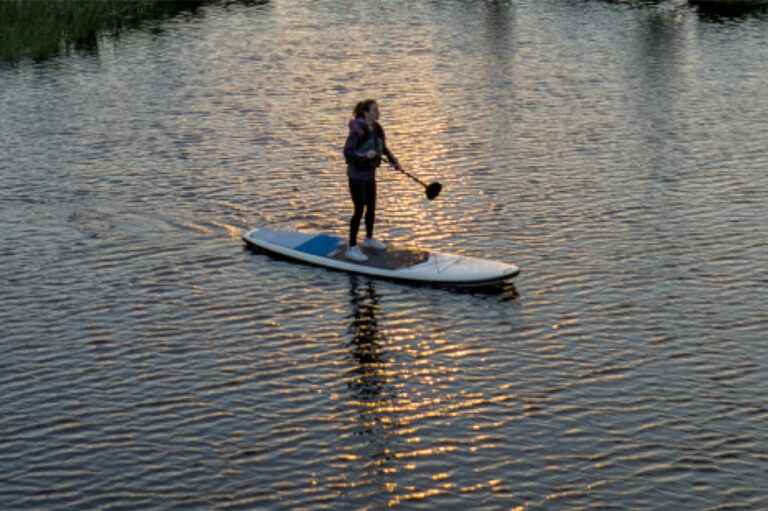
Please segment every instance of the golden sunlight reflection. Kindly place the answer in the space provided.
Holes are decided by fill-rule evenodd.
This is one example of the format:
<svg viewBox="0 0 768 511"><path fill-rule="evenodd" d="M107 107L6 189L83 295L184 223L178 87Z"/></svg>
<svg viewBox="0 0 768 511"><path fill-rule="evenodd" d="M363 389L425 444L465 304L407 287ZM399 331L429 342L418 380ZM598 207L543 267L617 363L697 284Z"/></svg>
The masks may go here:
<svg viewBox="0 0 768 511"><path fill-rule="evenodd" d="M392 147L396 142L396 152L406 171L416 176L426 184L439 180L443 187L442 194L432 201L427 199L423 187L406 176L387 169L382 174L380 178L390 192L382 195L382 210L388 223L400 229L407 225L408 233L398 237L406 242L423 241L439 241L449 239L460 222L452 221L445 207L441 207L441 203L450 200L450 184L453 180L450 171L450 166L444 163L445 148L437 135L446 127L441 125L441 118L432 113L429 107L422 113L419 108L410 107L405 118L392 123L388 128L391 133Z"/></svg>
<svg viewBox="0 0 768 511"><path fill-rule="evenodd" d="M389 495L387 506L392 507L408 501L422 500L449 491L471 492L494 491L503 483L497 479L466 483L466 475L461 474L462 485L453 479L464 458L484 449L494 449L502 440L492 432L499 424L466 422L479 410L512 399L510 394L487 396L480 392L456 391L454 383L466 359L482 360L491 353L459 345L453 347L446 339L419 328L420 323L384 316L375 281L355 276L350 276L350 310L346 329L350 358L344 372L348 394L335 400L342 408L332 419L340 430L340 443L333 457L334 462L346 467L345 487L370 487L378 495ZM435 425L453 422L462 426L448 428L442 433L434 433Z"/></svg>

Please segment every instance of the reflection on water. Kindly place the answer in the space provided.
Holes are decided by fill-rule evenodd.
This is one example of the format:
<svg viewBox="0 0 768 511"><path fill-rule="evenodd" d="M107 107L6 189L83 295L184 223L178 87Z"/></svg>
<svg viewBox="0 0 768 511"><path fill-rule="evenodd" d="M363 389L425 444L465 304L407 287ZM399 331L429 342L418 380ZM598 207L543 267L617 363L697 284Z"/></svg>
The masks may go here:
<svg viewBox="0 0 768 511"><path fill-rule="evenodd" d="M384 346L389 343L379 325L377 316L381 313L379 299L376 293L374 282L369 279L352 275L349 279L351 312L349 320L350 349L356 364L346 376L351 396L350 406L357 410L359 426L356 433L364 445L362 452L364 469L361 479L372 479L383 494L392 489L391 475L394 470L389 463L393 458L390 437L398 427L396 415L390 411L395 407L397 395L393 385L388 380L394 375Z"/></svg>
<svg viewBox="0 0 768 511"><path fill-rule="evenodd" d="M378 326L377 315L379 311L378 299L372 280L352 275L350 279L350 302L352 309L349 328L351 353L358 364L349 375L349 383L350 389L360 405L362 430L365 434L377 438L383 438L382 426L379 422L379 410L387 405L387 397L383 395L386 382L386 363L383 357L383 345L386 341Z"/></svg>
<svg viewBox="0 0 768 511"><path fill-rule="evenodd" d="M481 475L455 477L464 470L461 465L470 466L477 461L476 455L498 440L482 421L471 427L475 411L496 407L509 399L503 387L486 392L463 389L460 383L466 376L461 367L491 350L450 343L431 327L429 317L388 318L377 288L388 284L353 275L349 278L350 310L348 317L348 344L354 363L345 375L349 396L346 404L355 415L352 435L343 441L340 459L345 462L347 487L356 488L355 497L367 506L390 507L408 502L427 503L439 496L447 497L451 503L455 494L481 494L493 488L500 493L506 491L501 479ZM337 418L341 432L348 430L343 412Z"/></svg>
<svg viewBox="0 0 768 511"><path fill-rule="evenodd" d="M379 304L373 283L370 279L351 275L350 280L350 302L352 309L349 331L351 336L352 354L360 366L352 383L356 394L366 397L375 397L381 395L381 389L383 381L381 370L381 342L384 338L378 328L377 315ZM361 289L360 283L362 279L364 283Z"/></svg>

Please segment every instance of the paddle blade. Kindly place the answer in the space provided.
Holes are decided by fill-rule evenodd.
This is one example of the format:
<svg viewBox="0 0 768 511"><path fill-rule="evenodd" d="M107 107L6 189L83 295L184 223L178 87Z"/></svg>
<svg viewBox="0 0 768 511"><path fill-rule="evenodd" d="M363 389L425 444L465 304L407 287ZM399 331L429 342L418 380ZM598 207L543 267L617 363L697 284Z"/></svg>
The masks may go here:
<svg viewBox="0 0 768 511"><path fill-rule="evenodd" d="M426 194L428 199L431 200L435 199L438 196L442 189L442 185L438 182L434 182L426 187Z"/></svg>

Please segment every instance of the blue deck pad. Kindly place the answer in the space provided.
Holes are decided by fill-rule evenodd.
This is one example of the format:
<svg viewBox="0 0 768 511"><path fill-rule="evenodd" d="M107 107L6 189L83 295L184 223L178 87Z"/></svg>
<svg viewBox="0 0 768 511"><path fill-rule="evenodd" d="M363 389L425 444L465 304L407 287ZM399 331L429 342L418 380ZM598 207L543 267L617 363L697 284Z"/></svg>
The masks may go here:
<svg viewBox="0 0 768 511"><path fill-rule="evenodd" d="M295 250L318 256L326 257L339 247L343 242L342 238L324 234L320 234L295 247Z"/></svg>

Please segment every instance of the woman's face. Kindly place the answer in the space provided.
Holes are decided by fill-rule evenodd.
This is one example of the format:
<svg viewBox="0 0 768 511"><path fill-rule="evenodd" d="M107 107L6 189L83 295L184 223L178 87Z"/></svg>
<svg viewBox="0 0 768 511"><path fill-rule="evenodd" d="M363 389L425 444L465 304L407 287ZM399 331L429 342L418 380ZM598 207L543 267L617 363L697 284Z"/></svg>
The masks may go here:
<svg viewBox="0 0 768 511"><path fill-rule="evenodd" d="M379 117L379 109L378 104L375 102L370 105L369 110L365 113L367 122L378 121Z"/></svg>

